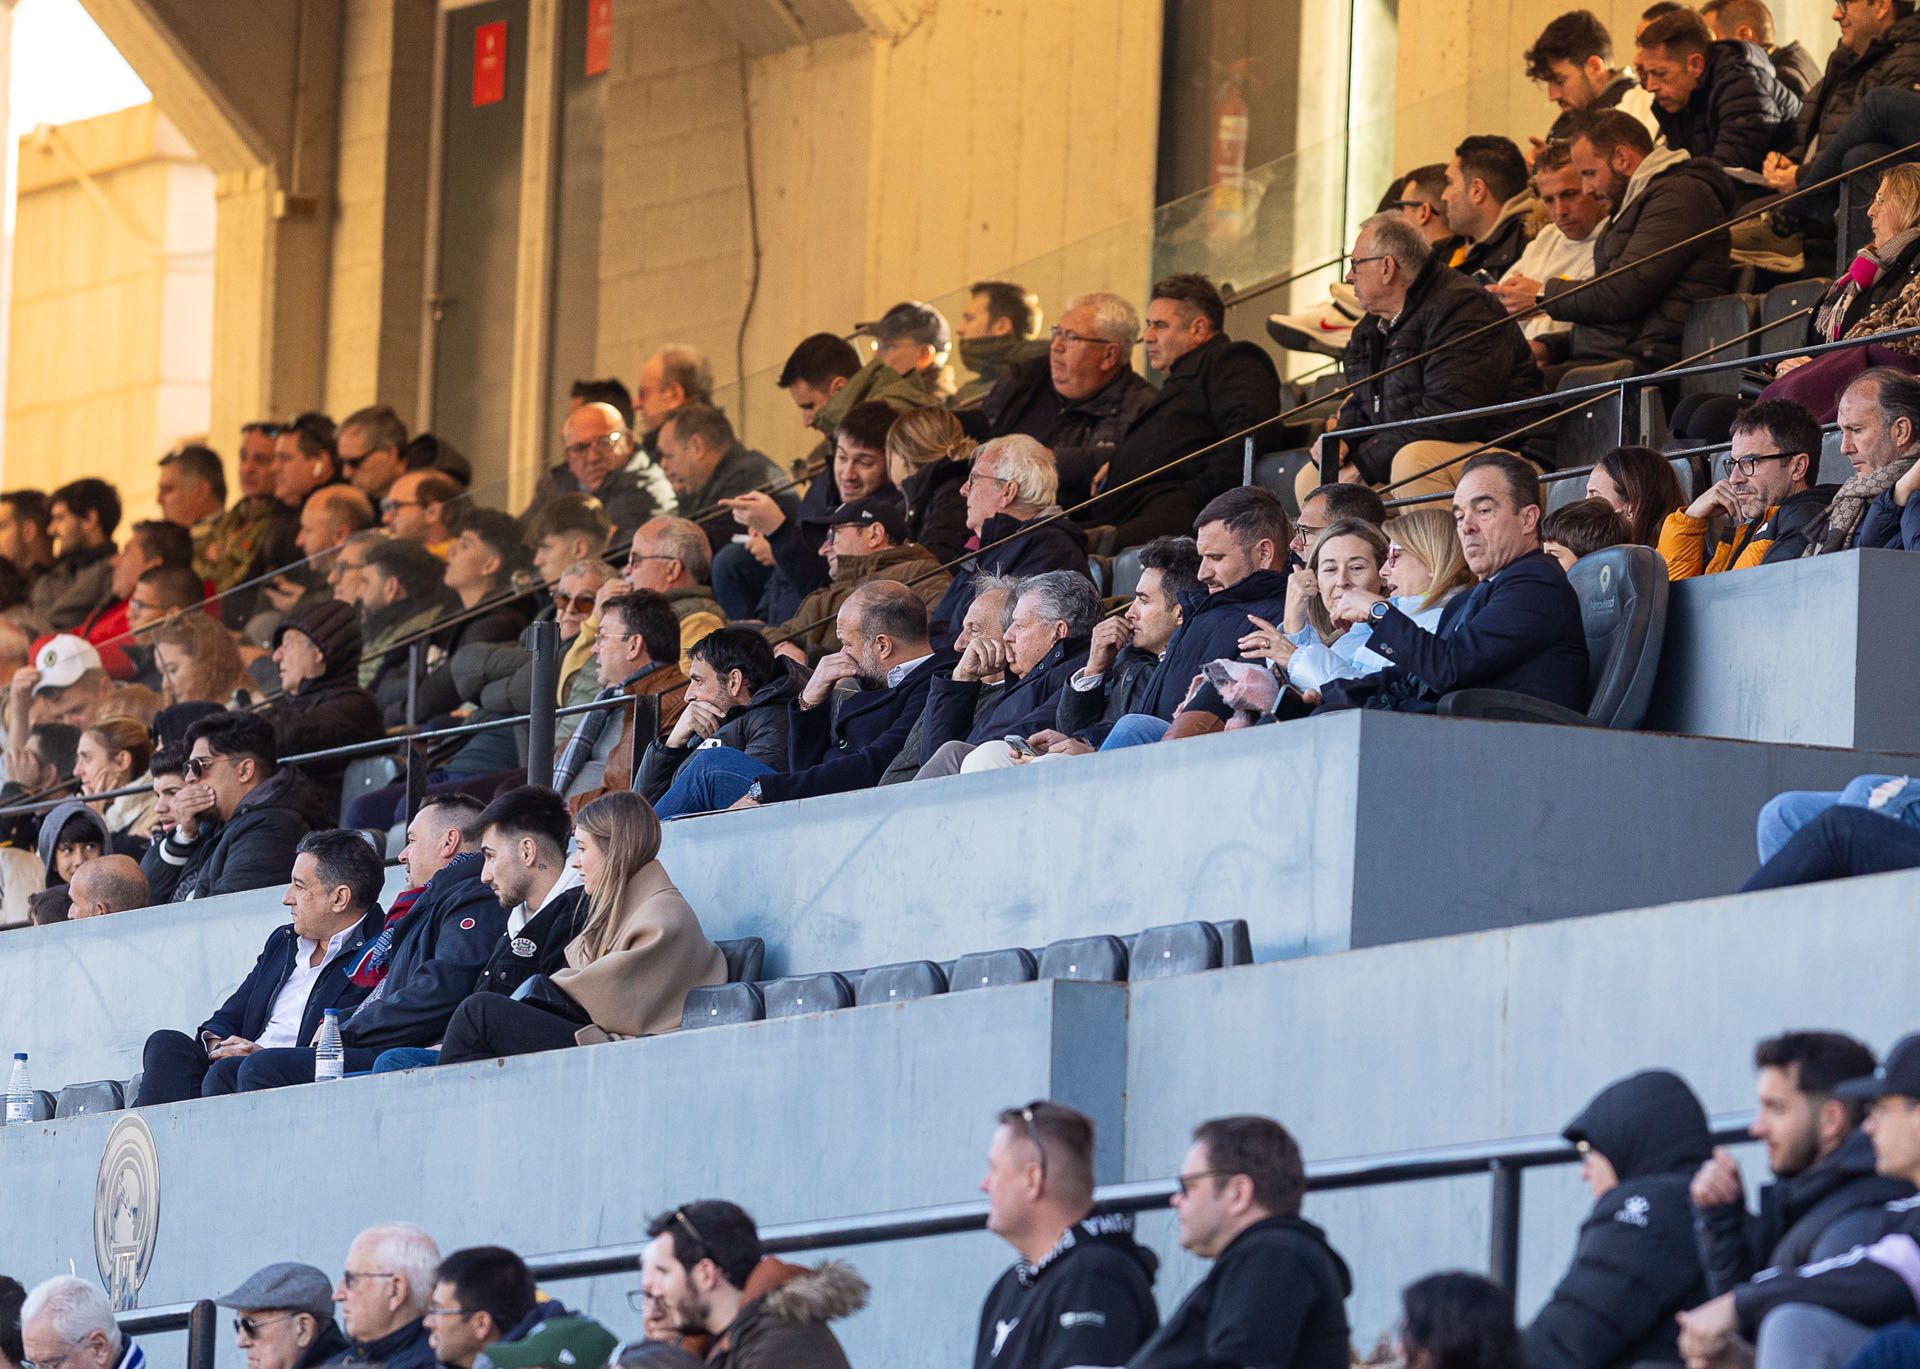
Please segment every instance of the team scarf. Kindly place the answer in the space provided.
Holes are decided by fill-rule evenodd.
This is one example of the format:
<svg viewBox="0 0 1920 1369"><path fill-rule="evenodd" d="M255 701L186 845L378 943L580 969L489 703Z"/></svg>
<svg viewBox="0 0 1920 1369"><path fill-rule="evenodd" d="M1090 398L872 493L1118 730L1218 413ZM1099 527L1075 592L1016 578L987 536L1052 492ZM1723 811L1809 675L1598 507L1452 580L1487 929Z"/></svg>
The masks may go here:
<svg viewBox="0 0 1920 1369"><path fill-rule="evenodd" d="M354 985L370 990L378 986L387 974L398 927L411 911L417 899L424 891L425 885L404 890L396 896L386 916L382 930L366 947L347 976Z"/></svg>

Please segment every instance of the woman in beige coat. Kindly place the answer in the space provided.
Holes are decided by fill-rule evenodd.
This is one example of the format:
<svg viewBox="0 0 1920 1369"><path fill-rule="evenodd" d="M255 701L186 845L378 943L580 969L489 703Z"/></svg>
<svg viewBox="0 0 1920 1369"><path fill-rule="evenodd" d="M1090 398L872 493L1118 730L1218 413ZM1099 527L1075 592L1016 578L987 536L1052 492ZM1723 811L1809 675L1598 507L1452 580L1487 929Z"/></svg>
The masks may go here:
<svg viewBox="0 0 1920 1369"><path fill-rule="evenodd" d="M657 859L661 836L660 823L647 803L631 790L606 795L583 808L576 822L577 849L574 860L589 898L586 923L565 951L567 966L549 978L534 975L515 998L482 992L465 999L451 1019L440 1054L441 1065L506 1056L677 1030L689 989L725 981L724 955L705 937L696 916Z"/></svg>

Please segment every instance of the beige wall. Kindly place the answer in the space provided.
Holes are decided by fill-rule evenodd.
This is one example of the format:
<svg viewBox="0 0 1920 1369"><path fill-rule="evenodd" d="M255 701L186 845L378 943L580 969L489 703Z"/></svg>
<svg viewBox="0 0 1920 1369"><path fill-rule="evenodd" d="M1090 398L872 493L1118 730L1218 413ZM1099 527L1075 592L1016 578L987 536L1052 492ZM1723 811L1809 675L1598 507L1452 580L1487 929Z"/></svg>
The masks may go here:
<svg viewBox="0 0 1920 1369"><path fill-rule="evenodd" d="M106 478L120 486L128 520L152 516L157 458L181 439L206 433L209 420L213 317L214 179L176 130L151 104L59 128L55 142L28 137L21 141L7 391L6 442L0 485L49 488L86 474ZM76 161L92 180L91 190L73 173Z"/></svg>

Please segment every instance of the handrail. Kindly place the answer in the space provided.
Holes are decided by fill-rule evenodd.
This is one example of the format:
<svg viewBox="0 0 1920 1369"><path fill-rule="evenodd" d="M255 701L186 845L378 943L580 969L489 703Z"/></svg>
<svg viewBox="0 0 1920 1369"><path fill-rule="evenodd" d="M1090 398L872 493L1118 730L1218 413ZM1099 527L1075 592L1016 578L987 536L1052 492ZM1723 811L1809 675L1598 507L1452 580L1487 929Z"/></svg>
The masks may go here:
<svg viewBox="0 0 1920 1369"><path fill-rule="evenodd" d="M188 1337L186 1369L214 1369L216 1347L216 1306L212 1301L203 1299L197 1301L160 1305L148 1308L136 1308L114 1313L115 1320L123 1334L134 1336L149 1332L162 1333L186 1330Z"/></svg>
<svg viewBox="0 0 1920 1369"><path fill-rule="evenodd" d="M1231 308L1338 264L1346 258L1343 252L1325 260L1259 281L1245 289L1236 289L1229 286L1222 290L1224 307Z"/></svg>

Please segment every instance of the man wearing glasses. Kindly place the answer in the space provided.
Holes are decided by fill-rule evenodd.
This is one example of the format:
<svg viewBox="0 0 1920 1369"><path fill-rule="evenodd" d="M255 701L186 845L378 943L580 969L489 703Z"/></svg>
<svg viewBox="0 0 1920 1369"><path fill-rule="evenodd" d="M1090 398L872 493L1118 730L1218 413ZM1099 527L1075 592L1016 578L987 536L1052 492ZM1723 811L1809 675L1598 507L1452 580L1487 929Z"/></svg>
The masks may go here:
<svg viewBox="0 0 1920 1369"><path fill-rule="evenodd" d="M247 1369L309 1369L343 1358L351 1347L335 1321L331 1285L322 1271L309 1265L284 1261L263 1267L231 1292L215 1299L216 1304L234 1310L235 1346L246 1354Z"/></svg>
<svg viewBox="0 0 1920 1369"><path fill-rule="evenodd" d="M448 1254L436 1270L432 1297L425 1314L434 1356L447 1369L471 1369L486 1346L517 1342L548 1319L567 1315L567 1309L557 1299L538 1303L535 1282L524 1261L513 1252L495 1245L462 1249Z"/></svg>
<svg viewBox="0 0 1920 1369"><path fill-rule="evenodd" d="M1811 412L1792 400L1764 400L1743 410L1733 422L1730 453L1718 462L1719 479L1685 509L1668 514L1661 530L1658 549L1667 562L1670 580L1679 580L1802 557L1808 544L1807 530L1827 508L1833 489L1812 487L1821 454L1821 427Z"/></svg>
<svg viewBox="0 0 1920 1369"><path fill-rule="evenodd" d="M663 469L643 454L635 467L628 464L635 457L632 438L619 412L610 404L595 402L580 405L566 417L561 435L565 460L545 473L521 519L523 526L552 500L566 493L587 493L599 500L613 526L614 545L625 545L644 522L656 515L676 511L676 497Z"/></svg>
<svg viewBox="0 0 1920 1369"><path fill-rule="evenodd" d="M437 1369L426 1316L440 1259L437 1245L425 1231L412 1223L396 1222L373 1226L360 1233L350 1246L343 1275L333 1292L333 1300L341 1305L344 1328L353 1346L345 1362L399 1369Z"/></svg>
<svg viewBox="0 0 1920 1369"><path fill-rule="evenodd" d="M146 1358L141 1347L119 1329L109 1300L97 1286L70 1274L48 1279L29 1292L21 1309L23 1356L20 1369L145 1369Z"/></svg>

